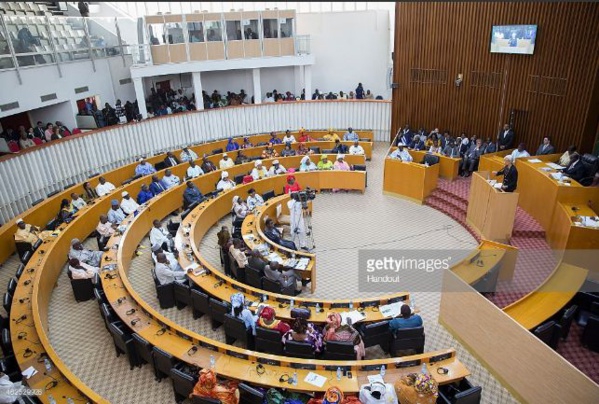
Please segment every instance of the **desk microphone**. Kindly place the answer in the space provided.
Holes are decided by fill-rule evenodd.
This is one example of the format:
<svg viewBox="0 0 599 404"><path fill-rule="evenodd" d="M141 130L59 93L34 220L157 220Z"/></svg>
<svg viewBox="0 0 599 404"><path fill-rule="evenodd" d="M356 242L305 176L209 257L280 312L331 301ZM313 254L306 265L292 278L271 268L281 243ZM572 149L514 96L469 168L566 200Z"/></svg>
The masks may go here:
<svg viewBox="0 0 599 404"><path fill-rule="evenodd" d="M575 212L579 210L581 210L576 206L572 206L571 209L571 210Z"/></svg>

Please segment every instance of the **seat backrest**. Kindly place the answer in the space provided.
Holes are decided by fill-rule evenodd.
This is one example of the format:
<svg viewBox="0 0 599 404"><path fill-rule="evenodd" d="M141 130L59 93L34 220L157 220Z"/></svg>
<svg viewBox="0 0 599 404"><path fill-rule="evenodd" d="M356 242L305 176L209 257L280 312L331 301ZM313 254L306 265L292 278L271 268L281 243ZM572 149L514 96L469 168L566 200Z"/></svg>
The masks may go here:
<svg viewBox="0 0 599 404"><path fill-rule="evenodd" d="M275 197L275 194L274 190L269 190L262 194L262 197L264 201L266 201L270 199Z"/></svg>
<svg viewBox="0 0 599 404"><path fill-rule="evenodd" d="M244 338L247 334L247 330L244 321L228 313L225 316L224 324L225 330L225 334L228 335L233 336L237 338Z"/></svg>
<svg viewBox="0 0 599 404"><path fill-rule="evenodd" d="M389 332L389 321L379 321L381 322L367 324L364 328L364 337L366 338L378 335L384 334L388 334Z"/></svg>
<svg viewBox="0 0 599 404"><path fill-rule="evenodd" d="M7 290L7 292L11 294L12 295L14 295L14 292L17 286L17 281L15 278L11 278L8 283Z"/></svg>
<svg viewBox="0 0 599 404"><path fill-rule="evenodd" d="M212 150L212 155L217 154L223 153L223 149L221 148L216 149Z"/></svg>
<svg viewBox="0 0 599 404"><path fill-rule="evenodd" d="M276 330L272 330L257 326L256 329L256 338L262 339L264 340L281 342L281 334Z"/></svg>
<svg viewBox="0 0 599 404"><path fill-rule="evenodd" d="M119 327L117 323L111 322L108 326L109 331L113 338L115 345L119 347L123 352L127 352L126 340L127 338L124 331Z"/></svg>
<svg viewBox="0 0 599 404"><path fill-rule="evenodd" d="M133 333L132 336L136 350L138 356L147 362L153 364L153 346L146 340L137 333Z"/></svg>
<svg viewBox="0 0 599 404"><path fill-rule="evenodd" d="M191 289L191 300L193 309L205 314L208 314L210 311L210 307L209 303L210 299L205 293L195 289Z"/></svg>
<svg viewBox="0 0 599 404"><path fill-rule="evenodd" d="M451 402L453 404L478 404L481 402L482 394L482 387L476 386L464 391L455 394Z"/></svg>
<svg viewBox="0 0 599 404"><path fill-rule="evenodd" d="M322 154L331 154L333 153L333 149L322 149Z"/></svg>
<svg viewBox="0 0 599 404"><path fill-rule="evenodd" d="M210 299L209 303L210 311L210 316L214 319L224 324L225 315L230 312L230 308L227 302L220 301L216 299Z"/></svg>
<svg viewBox="0 0 599 404"><path fill-rule="evenodd" d="M255 288L261 289L263 288L262 281L262 277L259 270L246 266L246 272L245 270L246 279L246 283L250 286L254 287Z"/></svg>
<svg viewBox="0 0 599 404"><path fill-rule="evenodd" d="M321 153L320 148L321 147L314 146L312 147L308 148L314 152L314 154L319 154Z"/></svg>
<svg viewBox="0 0 599 404"><path fill-rule="evenodd" d="M240 398L239 400L240 404L262 404L264 400L264 393L244 383L240 383L238 386L240 394Z"/></svg>
<svg viewBox="0 0 599 404"><path fill-rule="evenodd" d="M170 354L155 345L153 348L154 356L154 361L156 369L169 376L171 368L173 368L178 361Z"/></svg>
<svg viewBox="0 0 599 404"><path fill-rule="evenodd" d="M242 174L234 176L234 181L237 185L242 184L245 174Z"/></svg>
<svg viewBox="0 0 599 404"><path fill-rule="evenodd" d="M30 243L24 242L15 242L15 246L18 253L20 258L22 258L27 251L31 251L33 248L33 247Z"/></svg>
<svg viewBox="0 0 599 404"><path fill-rule="evenodd" d="M366 165L356 164L357 165L353 165L354 172L355 171L366 171Z"/></svg>
<svg viewBox="0 0 599 404"><path fill-rule="evenodd" d="M395 331L395 338L398 339L409 339L421 337L424 333L424 327L417 327L413 328L405 328L399 329Z"/></svg>
<svg viewBox="0 0 599 404"><path fill-rule="evenodd" d="M32 250L27 250L21 257L21 261L23 264L27 264L32 255Z"/></svg>
<svg viewBox="0 0 599 404"><path fill-rule="evenodd" d="M306 342L302 342L290 340L285 343L285 351L287 355L295 357L304 358L309 358L307 359L315 358L315 353L313 348L311 344Z"/></svg>
<svg viewBox="0 0 599 404"><path fill-rule="evenodd" d="M48 230L54 231L56 229L57 225L57 220L58 219L54 218L47 223L45 229Z"/></svg>
<svg viewBox="0 0 599 404"><path fill-rule="evenodd" d="M585 153L581 158L581 160L586 170L585 176L589 177L594 176L594 175L599 169L599 157L589 153Z"/></svg>
<svg viewBox="0 0 599 404"><path fill-rule="evenodd" d="M431 166L435 164L438 164L440 160L439 156L434 155L430 154L425 154L424 157L423 163L428 163L429 166Z"/></svg>
<svg viewBox="0 0 599 404"><path fill-rule="evenodd" d="M4 294L3 301L3 306L8 315L9 313L10 315L10 311L12 303L12 294L11 294L7 292Z"/></svg>
<svg viewBox="0 0 599 404"><path fill-rule="evenodd" d="M264 290L275 293L281 294L281 287L280 283L271 280L265 277L262 278L262 283Z"/></svg>
<svg viewBox="0 0 599 404"><path fill-rule="evenodd" d="M548 345L554 349L557 349L558 342L562 332L561 330L561 326L554 321L549 321L536 328L533 332L536 336Z"/></svg>
<svg viewBox="0 0 599 404"><path fill-rule="evenodd" d="M25 267L25 266L22 262L17 268L15 275L18 280L24 271Z"/></svg>
<svg viewBox="0 0 599 404"><path fill-rule="evenodd" d="M160 171L166 168L166 163L163 161L161 161L154 164L154 167L156 171Z"/></svg>
<svg viewBox="0 0 599 404"><path fill-rule="evenodd" d="M171 380L172 378L173 387L174 391L179 395L184 397L188 397L192 392L195 385L197 381L195 377L180 370L176 368L171 368L170 375Z"/></svg>
<svg viewBox="0 0 599 404"><path fill-rule="evenodd" d="M56 190L47 194L47 198L49 198L53 196L58 194L60 191L61 190Z"/></svg>
<svg viewBox="0 0 599 404"><path fill-rule="evenodd" d="M44 198L39 198L41 199L35 200L33 203L32 201L32 206L35 206L44 201Z"/></svg>
<svg viewBox="0 0 599 404"><path fill-rule="evenodd" d="M192 397L192 404L221 404L220 400L208 397L202 397L194 395Z"/></svg>
<svg viewBox="0 0 599 404"><path fill-rule="evenodd" d="M575 314L578 308L578 306L577 305L573 305L567 309L566 310L561 318L559 323L562 328L562 333L567 333L572 323Z"/></svg>
<svg viewBox="0 0 599 404"><path fill-rule="evenodd" d="M349 341L327 341L325 344L325 349L327 353L333 354L348 355L351 357L355 356L354 346L353 342Z"/></svg>
<svg viewBox="0 0 599 404"><path fill-rule="evenodd" d="M66 185L62 188L65 190L69 189L70 188L75 186L76 184L77 183L72 183L67 185Z"/></svg>

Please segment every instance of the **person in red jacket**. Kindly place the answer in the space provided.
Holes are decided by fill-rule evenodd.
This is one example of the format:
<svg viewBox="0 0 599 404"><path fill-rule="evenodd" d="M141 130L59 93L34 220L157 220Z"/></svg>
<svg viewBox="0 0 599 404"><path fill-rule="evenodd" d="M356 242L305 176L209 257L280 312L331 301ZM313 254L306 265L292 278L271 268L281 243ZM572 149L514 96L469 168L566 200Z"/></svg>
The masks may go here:
<svg viewBox="0 0 599 404"><path fill-rule="evenodd" d="M288 194L292 192L296 192L301 190L301 186L296 181L295 176L291 175L290 174L287 178L287 183L284 188L284 194Z"/></svg>

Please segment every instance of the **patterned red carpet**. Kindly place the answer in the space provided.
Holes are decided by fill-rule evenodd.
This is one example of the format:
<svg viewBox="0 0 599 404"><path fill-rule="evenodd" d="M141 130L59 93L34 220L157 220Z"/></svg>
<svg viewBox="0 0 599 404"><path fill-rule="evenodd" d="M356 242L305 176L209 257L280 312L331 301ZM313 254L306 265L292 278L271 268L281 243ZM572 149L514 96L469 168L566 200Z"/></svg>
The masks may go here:
<svg viewBox="0 0 599 404"><path fill-rule="evenodd" d="M501 308L511 304L539 286L551 273L555 268L557 263L552 254L551 249L545 240L545 232L538 222L519 207L516 213L511 244L519 249L515 272L512 280L508 282L498 282L496 293L487 295L488 299ZM451 182L440 179L438 183L438 187L427 199L425 203L451 217L458 222L480 241L480 237L466 223L466 217L471 178L460 178ZM597 383L599 383L599 353L595 353L582 347L580 340L582 330L575 322L566 341L561 341L557 351L567 360Z"/></svg>

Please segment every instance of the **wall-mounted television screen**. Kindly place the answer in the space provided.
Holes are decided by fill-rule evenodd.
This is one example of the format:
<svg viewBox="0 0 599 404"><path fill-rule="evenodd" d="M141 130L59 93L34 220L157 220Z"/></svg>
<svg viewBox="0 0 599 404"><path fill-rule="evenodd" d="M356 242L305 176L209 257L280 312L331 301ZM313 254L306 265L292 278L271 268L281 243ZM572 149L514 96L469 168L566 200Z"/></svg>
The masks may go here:
<svg viewBox="0 0 599 404"><path fill-rule="evenodd" d="M537 29L537 25L508 25L506 26L493 26L490 49L491 53L525 54L533 54L535 45Z"/></svg>

